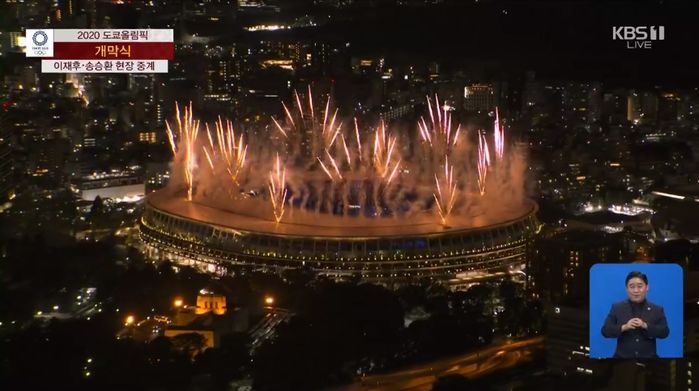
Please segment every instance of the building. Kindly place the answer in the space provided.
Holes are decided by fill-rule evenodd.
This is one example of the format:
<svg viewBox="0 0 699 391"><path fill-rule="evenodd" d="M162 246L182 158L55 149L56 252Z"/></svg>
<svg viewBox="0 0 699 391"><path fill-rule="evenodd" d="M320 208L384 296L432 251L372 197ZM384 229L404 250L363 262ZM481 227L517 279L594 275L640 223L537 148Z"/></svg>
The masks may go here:
<svg viewBox="0 0 699 391"><path fill-rule="evenodd" d="M589 332L588 327L589 317L588 308L580 302L570 302L563 305L555 305L549 309L547 319L548 328L546 337L547 355L547 369L554 374L576 378L576 383L589 385L588 389L599 390L620 390L647 391L656 390L681 391L697 389L694 375L699 364L699 356L697 352L697 342L699 338L699 320L697 316L699 308L694 300L685 302L685 357L681 359L663 360L654 360L646 362L607 360L590 360L589 355Z"/></svg>
<svg viewBox="0 0 699 391"><path fill-rule="evenodd" d="M699 186L689 185L653 191L651 194L652 201L656 212L651 219L655 239L662 241L681 239L687 239L694 243L699 242L699 229L696 222L699 217L699 206L696 201L699 201Z"/></svg>
<svg viewBox="0 0 699 391"><path fill-rule="evenodd" d="M9 52L13 52L15 53L24 51L25 46L24 41L24 37L22 32L12 32L2 31L0 34L0 57L4 55Z"/></svg>
<svg viewBox="0 0 699 391"><path fill-rule="evenodd" d="M226 304L226 296L214 291L210 288L202 288L196 298L196 306L188 306L180 299L175 300L175 314L172 322L164 332L164 337L174 337L179 335L195 333L204 337L205 348L215 347L219 345L222 336L229 333L246 331L248 327L247 311L239 309L229 309Z"/></svg>
<svg viewBox="0 0 699 391"><path fill-rule="evenodd" d="M497 97L495 91L495 87L491 84L472 84L464 87L464 110L472 112L490 111L494 109L497 104Z"/></svg>
<svg viewBox="0 0 699 391"><path fill-rule="evenodd" d="M195 312L196 315L200 315L205 314L211 312L217 315L225 315L227 307L226 306L226 300L225 296L218 294L213 293L210 289L202 289L197 297L197 302Z"/></svg>
<svg viewBox="0 0 699 391"><path fill-rule="evenodd" d="M602 121L609 124L621 124L626 123L628 115L627 107L628 101L626 97L626 92L623 90L616 90L603 93L602 104Z"/></svg>
<svg viewBox="0 0 699 391"><path fill-rule="evenodd" d="M682 99L678 94L670 92L665 92L660 95L658 99L658 120L662 122L672 123L680 119L681 115L680 114L681 110L680 109L682 103Z"/></svg>
<svg viewBox="0 0 699 391"><path fill-rule="evenodd" d="M589 332L589 308L581 302L571 302L564 305L557 305L550 308L547 319L548 328L546 337L547 359L547 369L553 374L573 379L576 384L585 385L585 389L596 390L619 390L638 391L652 390L656 388L647 388L646 384L648 379L646 365L631 361L606 360L590 359Z"/></svg>
<svg viewBox="0 0 699 391"><path fill-rule="evenodd" d="M129 172L111 172L109 173L95 173L81 178L77 183L72 185L72 190L80 196L82 200L92 201L97 197L104 199L111 199L117 202L135 202L144 198L145 194L145 183L142 178Z"/></svg>
<svg viewBox="0 0 699 391"><path fill-rule="evenodd" d="M0 205L1 205L10 199L14 197L14 189L12 177L14 168L13 162L11 154L11 149L8 142L3 133L3 129L0 129Z"/></svg>
<svg viewBox="0 0 699 391"><path fill-rule="evenodd" d="M585 376L600 375L608 369L599 363L605 363L599 360L590 360L589 355L590 351L589 340L589 311L586 305L574 304L570 305L557 305L550 308L548 312L547 323L546 348L547 368L552 372L566 376L575 374Z"/></svg>
<svg viewBox="0 0 699 391"><path fill-rule="evenodd" d="M566 123L570 123L574 126L582 126L591 122L590 111L593 99L598 92L590 83L579 83L569 82L564 85L560 92L562 113L565 119Z"/></svg>
<svg viewBox="0 0 699 391"><path fill-rule="evenodd" d="M365 280L389 285L425 280L457 285L469 280L501 278L509 274L519 274L526 263L527 249L538 230L537 206L532 202L510 220L479 227L468 226L445 229L434 221L388 227L384 225L351 227L345 219L340 227L315 227L302 224L285 224L189 202L164 189L148 195L145 211L140 221L140 233L150 257L156 259L166 259L216 273L239 269L271 271L280 272L290 268L311 267L319 274L335 278L357 276Z"/></svg>
<svg viewBox="0 0 699 391"><path fill-rule="evenodd" d="M566 221L569 228L574 229L603 231L609 233L617 233L626 230L643 233L649 233L653 230L650 223L651 213L646 211L635 215L614 212L610 210L604 210L591 213L587 213L572 217Z"/></svg>
<svg viewBox="0 0 699 391"><path fill-rule="evenodd" d="M640 123L645 124L654 122L657 120L658 110L658 96L653 92L646 92L640 93L635 91L631 91L627 98L627 120L636 124Z"/></svg>
<svg viewBox="0 0 699 391"><path fill-rule="evenodd" d="M571 297L581 300L588 297L589 287L589 280L588 271L593 264L601 262L619 261L625 259L624 238L622 234L609 234L599 231L573 230L546 237L540 238L533 247L534 254L529 257L531 262L527 268L529 288L532 293L541 298L551 300L555 302L565 297Z"/></svg>

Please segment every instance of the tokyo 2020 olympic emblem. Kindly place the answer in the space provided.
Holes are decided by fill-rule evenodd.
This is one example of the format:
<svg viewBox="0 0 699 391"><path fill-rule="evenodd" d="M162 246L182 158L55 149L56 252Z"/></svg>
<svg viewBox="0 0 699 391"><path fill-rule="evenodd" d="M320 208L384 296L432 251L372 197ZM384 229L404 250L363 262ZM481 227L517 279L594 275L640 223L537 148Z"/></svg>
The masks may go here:
<svg viewBox="0 0 699 391"><path fill-rule="evenodd" d="M41 31L37 31L33 34L32 39L33 43L37 46L42 46L46 44L48 40L48 36L45 32L40 30Z"/></svg>

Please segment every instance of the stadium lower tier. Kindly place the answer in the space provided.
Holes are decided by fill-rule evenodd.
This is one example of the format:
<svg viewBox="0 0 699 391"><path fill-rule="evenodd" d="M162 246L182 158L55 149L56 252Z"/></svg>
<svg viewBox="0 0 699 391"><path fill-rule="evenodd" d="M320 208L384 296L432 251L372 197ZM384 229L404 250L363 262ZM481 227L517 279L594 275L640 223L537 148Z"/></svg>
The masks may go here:
<svg viewBox="0 0 699 391"><path fill-rule="evenodd" d="M188 265L211 272L221 274L233 271L267 271L280 272L287 269L304 267L312 269L319 274L334 278L359 277L363 280L388 285L397 285L425 280L443 282L453 286L520 273L526 264L527 248L537 231L536 205L532 203L531 208L516 219L485 227L448 230L441 232L413 235L362 237L334 236L284 235L271 232L247 231L241 226L231 227L199 220L159 208L148 200L140 224L140 235L150 257L171 260L177 264ZM229 221L236 221L234 214Z"/></svg>

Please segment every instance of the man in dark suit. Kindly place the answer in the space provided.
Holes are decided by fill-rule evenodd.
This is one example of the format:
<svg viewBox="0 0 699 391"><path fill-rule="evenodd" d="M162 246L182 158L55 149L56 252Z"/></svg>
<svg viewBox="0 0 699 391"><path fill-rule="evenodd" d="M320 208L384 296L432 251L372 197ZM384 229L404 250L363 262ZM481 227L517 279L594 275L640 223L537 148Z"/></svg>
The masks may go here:
<svg viewBox="0 0 699 391"><path fill-rule="evenodd" d="M614 358L653 358L658 357L656 351L656 338L665 338L670 334L663 308L662 306L649 302L646 298L648 290L648 278L643 272L633 271L626 276L626 288L629 299L613 304L601 331L603 336L609 338L617 338L617 345Z"/></svg>

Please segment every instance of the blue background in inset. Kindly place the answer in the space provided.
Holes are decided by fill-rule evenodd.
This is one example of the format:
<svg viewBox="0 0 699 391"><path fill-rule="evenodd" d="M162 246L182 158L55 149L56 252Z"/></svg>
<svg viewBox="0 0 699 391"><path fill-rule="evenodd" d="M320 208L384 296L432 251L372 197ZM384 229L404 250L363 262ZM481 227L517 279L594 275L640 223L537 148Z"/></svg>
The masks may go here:
<svg viewBox="0 0 699 391"><path fill-rule="evenodd" d="M590 358L609 358L613 357L617 342L617 338L606 338L602 336L601 329L613 303L629 298L625 288L625 278L630 271L641 271L647 275L649 283L648 300L663 307L670 331L668 337L664 339L656 339L657 353L660 358L677 358L683 356L683 270L678 264L652 264L627 263L623 264L594 264L590 270L590 330Z"/></svg>

